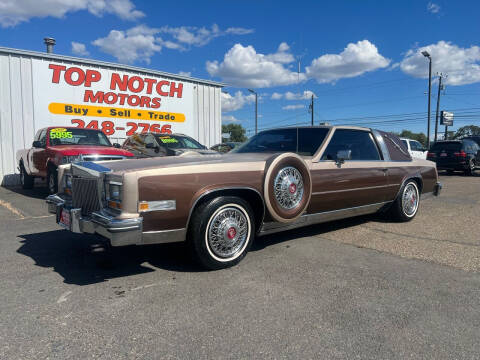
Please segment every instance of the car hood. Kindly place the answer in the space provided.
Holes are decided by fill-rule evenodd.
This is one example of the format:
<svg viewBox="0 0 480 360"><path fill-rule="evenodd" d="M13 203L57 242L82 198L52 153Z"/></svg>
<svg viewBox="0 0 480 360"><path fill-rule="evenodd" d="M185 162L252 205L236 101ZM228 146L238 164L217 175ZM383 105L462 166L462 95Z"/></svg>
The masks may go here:
<svg viewBox="0 0 480 360"><path fill-rule="evenodd" d="M127 156L134 156L131 152L121 149L113 147L104 146L82 145L57 145L50 147L50 149L61 153L68 156L86 154L112 155Z"/></svg>
<svg viewBox="0 0 480 360"><path fill-rule="evenodd" d="M180 167L196 165L200 166L235 163L264 162L274 154L270 153L247 153L239 154L235 153L222 155L217 153L215 154L206 156L202 155L158 157L129 160L110 161L102 165L117 173L140 171L158 168L163 168Z"/></svg>

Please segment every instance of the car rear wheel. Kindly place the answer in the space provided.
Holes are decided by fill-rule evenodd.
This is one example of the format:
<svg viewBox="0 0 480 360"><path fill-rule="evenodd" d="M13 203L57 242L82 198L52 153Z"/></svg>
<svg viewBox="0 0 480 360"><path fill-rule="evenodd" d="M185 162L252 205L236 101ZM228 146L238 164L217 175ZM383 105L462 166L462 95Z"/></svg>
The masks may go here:
<svg viewBox="0 0 480 360"><path fill-rule="evenodd" d="M205 268L211 270L215 270L230 267L236 265L244 258L250 247L254 237L255 221L250 205L244 200L238 197L229 196L227 197L217 197L202 204L194 211L189 229L189 234L188 241L191 253L196 261Z"/></svg>
<svg viewBox="0 0 480 360"><path fill-rule="evenodd" d="M475 164L473 159L470 159L468 166L469 167L465 170L465 174L468 176L469 176L473 175L475 168Z"/></svg>
<svg viewBox="0 0 480 360"><path fill-rule="evenodd" d="M395 221L402 222L406 222L412 220L417 214L420 201L420 195L417 182L414 180L409 180L405 182L400 191L399 194L389 210L388 214L391 219Z"/></svg>
<svg viewBox="0 0 480 360"><path fill-rule="evenodd" d="M32 189L34 185L34 177L26 173L23 163L21 163L20 166L20 178L21 184L23 189Z"/></svg>

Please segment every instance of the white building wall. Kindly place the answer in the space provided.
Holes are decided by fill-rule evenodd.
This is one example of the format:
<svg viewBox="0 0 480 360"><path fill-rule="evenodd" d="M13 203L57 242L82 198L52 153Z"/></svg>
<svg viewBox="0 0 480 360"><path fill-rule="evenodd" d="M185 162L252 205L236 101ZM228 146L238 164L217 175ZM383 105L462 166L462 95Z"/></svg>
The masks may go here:
<svg viewBox="0 0 480 360"><path fill-rule="evenodd" d="M193 85L193 118L191 134L196 134L195 138L201 143L208 147L221 142L221 110L220 95L223 84L178 76L173 74L103 62L68 57L52 54L39 53L12 49L0 48L0 184L5 185L18 184L18 171L16 161L16 151L26 148L30 148L37 130L45 126L45 119L36 119L39 115L38 109L40 101L34 93L44 94L41 88L45 85L35 83L35 78L33 61L41 60L47 62L59 62L65 65L83 65L93 68L120 71L136 75L165 77ZM113 135L111 138L112 142L121 142L124 138ZM49 116L48 126L56 125L54 116Z"/></svg>

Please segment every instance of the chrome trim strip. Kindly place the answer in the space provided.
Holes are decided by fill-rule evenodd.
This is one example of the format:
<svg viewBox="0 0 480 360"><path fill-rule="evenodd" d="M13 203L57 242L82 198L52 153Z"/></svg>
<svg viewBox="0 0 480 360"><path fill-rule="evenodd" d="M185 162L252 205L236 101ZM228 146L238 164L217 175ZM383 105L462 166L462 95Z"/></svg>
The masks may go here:
<svg viewBox="0 0 480 360"><path fill-rule="evenodd" d="M307 214L303 215L295 222L287 224L276 222L263 223L258 236L265 235L310 225L317 224L340 219L374 213L376 212L384 206L392 202L390 201L389 201L349 208L330 211L312 214Z"/></svg>
<svg viewBox="0 0 480 360"><path fill-rule="evenodd" d="M391 158L387 147L382 136L381 135L377 130L371 129L373 135L383 155L383 160L386 161L391 161Z"/></svg>
<svg viewBox="0 0 480 360"><path fill-rule="evenodd" d="M332 193L343 192L355 191L362 190L369 190L383 188L398 186L400 184L386 184L388 185L383 185L367 187L357 188L348 189L336 190L320 192L316 192L312 193L312 197L314 195L319 195Z"/></svg>
<svg viewBox="0 0 480 360"><path fill-rule="evenodd" d="M182 229L177 229L157 231L148 231L142 233L142 244L160 244L178 242L182 242L186 240L187 228L180 228Z"/></svg>

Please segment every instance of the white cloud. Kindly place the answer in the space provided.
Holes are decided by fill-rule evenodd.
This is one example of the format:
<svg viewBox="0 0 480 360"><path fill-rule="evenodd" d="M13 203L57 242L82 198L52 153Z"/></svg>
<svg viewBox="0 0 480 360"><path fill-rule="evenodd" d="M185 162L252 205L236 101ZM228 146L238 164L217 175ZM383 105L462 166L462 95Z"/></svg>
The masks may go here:
<svg viewBox="0 0 480 360"><path fill-rule="evenodd" d="M222 115L222 123L237 123L241 122L241 120L236 118L235 116L231 115Z"/></svg>
<svg viewBox="0 0 480 360"><path fill-rule="evenodd" d="M306 74L308 78L314 79L319 83L324 83L335 82L340 79L355 77L367 72L387 67L391 61L379 54L377 47L368 40L363 40L356 43L349 43L345 49L339 54L325 54L312 61L311 65L306 67Z"/></svg>
<svg viewBox="0 0 480 360"><path fill-rule="evenodd" d="M425 46L418 48L411 49L406 53L404 59L400 62L400 67L403 72L414 77L421 78L428 78L428 60L420 53L423 51L428 51L432 59L432 73L441 72L449 75L446 79L446 84L455 85L462 85L480 82L480 46L472 46L468 48L462 48L449 42L443 41L439 41L438 43Z"/></svg>
<svg viewBox="0 0 480 360"><path fill-rule="evenodd" d="M48 17L60 18L71 12L86 10L92 14L99 17L105 14L113 14L125 20L134 20L146 15L142 12L135 9L135 5L129 0L28 0L0 0L0 25L3 27L10 27L28 21L32 18L37 17L41 18Z"/></svg>
<svg viewBox="0 0 480 360"><path fill-rule="evenodd" d="M190 26L175 27L165 26L159 29L159 33L163 33L168 34L174 38L178 45L182 44L192 46L203 46L207 44L215 38L227 35L244 35L252 33L254 29L236 28L232 27L222 31L215 23L210 28L202 27L188 27Z"/></svg>
<svg viewBox="0 0 480 360"><path fill-rule="evenodd" d="M71 44L72 48L71 50L73 54L81 56L89 56L89 53L86 48L85 44L77 42L72 41Z"/></svg>
<svg viewBox="0 0 480 360"><path fill-rule="evenodd" d="M155 52L161 51L162 47L156 43L154 35L156 30L143 25L140 25L126 31L115 30L111 30L107 37L99 38L91 43L100 48L100 50L117 58L119 62L128 63L132 63L138 60L148 63Z"/></svg>
<svg viewBox="0 0 480 360"><path fill-rule="evenodd" d="M297 104L299 105L291 105L283 106L282 109L285 110L293 110L305 108L305 106L301 104Z"/></svg>
<svg viewBox="0 0 480 360"><path fill-rule="evenodd" d="M305 80L305 74L291 71L284 66L288 60L293 61L293 56L289 56L287 43L282 43L279 47L276 53L264 55L256 52L252 45L244 47L242 44L236 44L225 54L223 62L213 61L207 61L206 68L210 75L220 77L224 81L234 86L260 88L294 84Z"/></svg>
<svg viewBox="0 0 480 360"><path fill-rule="evenodd" d="M439 12L441 8L439 5L432 2L429 2L427 5L427 10L432 13L435 14L439 13Z"/></svg>
<svg viewBox="0 0 480 360"><path fill-rule="evenodd" d="M288 44L286 42L282 42L279 46L277 52L273 54L267 55L266 54L265 59L274 62L282 64L287 64L292 62L295 60L294 56L290 53L289 52L290 48Z"/></svg>
<svg viewBox="0 0 480 360"><path fill-rule="evenodd" d="M189 77L191 77L191 72L180 71L179 70L178 75Z"/></svg>
<svg viewBox="0 0 480 360"><path fill-rule="evenodd" d="M142 24L127 30L111 30L109 34L104 38L100 38L92 42L94 45L99 46L102 51L116 57L120 62L129 63L139 60L148 63L155 52L159 52L164 48L173 50L184 51L188 50L190 46L203 46L215 38L229 34L239 34L241 35L252 32L254 30L239 28L230 28L224 31L220 30L217 25L213 24L211 29L192 27L183 27L173 28L169 27L153 28ZM163 39L168 36L172 39ZM156 36L162 34L165 37Z"/></svg>
<svg viewBox="0 0 480 360"><path fill-rule="evenodd" d="M313 92L309 90L306 90L302 92L304 93L295 93L288 91L284 94L279 93L275 92L271 95L271 99L274 100L279 100L283 98L286 100L302 100L311 99L312 95L316 98L318 97Z"/></svg>
<svg viewBox="0 0 480 360"><path fill-rule="evenodd" d="M237 91L233 97L231 94L222 92L221 95L221 104L222 112L226 112L238 110L246 104L255 102L255 96L252 94L244 95L241 91Z"/></svg>

